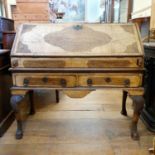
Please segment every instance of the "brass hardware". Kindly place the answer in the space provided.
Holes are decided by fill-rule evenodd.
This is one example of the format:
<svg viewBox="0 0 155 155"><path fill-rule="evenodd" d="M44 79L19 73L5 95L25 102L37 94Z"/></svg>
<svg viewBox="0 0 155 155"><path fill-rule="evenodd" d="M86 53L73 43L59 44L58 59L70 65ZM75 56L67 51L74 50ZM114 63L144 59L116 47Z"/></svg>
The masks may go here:
<svg viewBox="0 0 155 155"><path fill-rule="evenodd" d="M109 78L105 78L105 80L108 84L109 83L112 81L111 78L107 77Z"/></svg>
<svg viewBox="0 0 155 155"><path fill-rule="evenodd" d="M65 79L61 79L60 82L60 83L62 87L66 87L67 85L67 81Z"/></svg>
<svg viewBox="0 0 155 155"><path fill-rule="evenodd" d="M46 77L45 77L41 80L45 83L49 82L48 81L48 78Z"/></svg>
<svg viewBox="0 0 155 155"><path fill-rule="evenodd" d="M92 79L88 79L87 82L88 86L92 86L93 82L93 80Z"/></svg>
<svg viewBox="0 0 155 155"><path fill-rule="evenodd" d="M25 85L23 86L28 86L29 84L29 80L28 79L24 79L23 84Z"/></svg>
<svg viewBox="0 0 155 155"><path fill-rule="evenodd" d="M18 65L18 60L13 60L12 65L12 67L17 67Z"/></svg>
<svg viewBox="0 0 155 155"><path fill-rule="evenodd" d="M81 25L76 25L72 27L74 28L74 29L78 31L82 29L84 27Z"/></svg>
<svg viewBox="0 0 155 155"><path fill-rule="evenodd" d="M150 32L150 39L155 39L155 29L151 29Z"/></svg>
<svg viewBox="0 0 155 155"><path fill-rule="evenodd" d="M143 60L141 59L137 59L137 65L140 67L142 67L143 63Z"/></svg>
<svg viewBox="0 0 155 155"><path fill-rule="evenodd" d="M128 87L130 84L130 80L128 79L124 80L125 87L126 85Z"/></svg>

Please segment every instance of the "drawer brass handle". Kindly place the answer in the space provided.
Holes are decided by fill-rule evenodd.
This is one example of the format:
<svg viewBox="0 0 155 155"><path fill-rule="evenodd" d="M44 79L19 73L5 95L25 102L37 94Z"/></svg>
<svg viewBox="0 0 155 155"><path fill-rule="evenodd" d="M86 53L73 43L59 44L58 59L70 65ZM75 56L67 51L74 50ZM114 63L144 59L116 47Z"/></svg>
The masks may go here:
<svg viewBox="0 0 155 155"><path fill-rule="evenodd" d="M66 87L67 85L67 81L65 79L61 79L60 82L60 83L62 87Z"/></svg>
<svg viewBox="0 0 155 155"><path fill-rule="evenodd" d="M107 77L109 78L105 78L105 80L108 84L109 83L112 81L111 78Z"/></svg>
<svg viewBox="0 0 155 155"><path fill-rule="evenodd" d="M45 83L49 82L48 81L48 78L46 77L45 77L41 80Z"/></svg>
<svg viewBox="0 0 155 155"><path fill-rule="evenodd" d="M17 67L18 65L18 60L13 60L12 65L12 67Z"/></svg>
<svg viewBox="0 0 155 155"><path fill-rule="evenodd" d="M28 86L29 84L29 80L28 79L24 79L23 84L25 85L23 86Z"/></svg>
<svg viewBox="0 0 155 155"><path fill-rule="evenodd" d="M88 86L92 86L93 82L93 80L92 79L88 79L87 82Z"/></svg>
<svg viewBox="0 0 155 155"><path fill-rule="evenodd" d="M125 87L126 85L128 87L130 84L130 80L128 79L124 80Z"/></svg>
<svg viewBox="0 0 155 155"><path fill-rule="evenodd" d="M142 67L143 63L143 60L141 59L137 59L137 65L140 67Z"/></svg>

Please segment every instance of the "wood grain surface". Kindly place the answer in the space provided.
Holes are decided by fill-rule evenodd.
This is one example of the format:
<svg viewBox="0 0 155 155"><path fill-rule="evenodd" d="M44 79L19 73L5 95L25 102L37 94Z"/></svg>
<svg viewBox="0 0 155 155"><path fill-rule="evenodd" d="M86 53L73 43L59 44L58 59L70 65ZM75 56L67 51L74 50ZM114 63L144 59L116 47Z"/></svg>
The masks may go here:
<svg viewBox="0 0 155 155"><path fill-rule="evenodd" d="M39 73L33 73L33 75L30 73L14 73L13 76L14 86L17 86L22 87L20 86L29 87L48 87L48 88L52 87L56 88L61 87L67 88L68 87L72 87L76 89L76 88L81 87L95 87L128 87L141 87L142 83L142 74L130 73L91 73L87 74L77 73L79 74L73 73L43 73L45 74ZM62 78L66 82L65 86L61 83L62 81L61 82ZM93 82L89 85L88 81L89 79ZM24 80L25 80L29 81L24 85Z"/></svg>
<svg viewBox="0 0 155 155"><path fill-rule="evenodd" d="M14 10L12 10L14 14L17 13L22 13L20 14L26 13L43 14L41 13L45 14L43 13L48 13L48 3L37 3L31 2L33 3L29 2L29 3L27 2L25 3L18 3L18 4L17 6L12 8Z"/></svg>
<svg viewBox="0 0 155 155"><path fill-rule="evenodd" d="M48 0L16 0L17 3L27 3L31 2L36 3L43 3L47 2L48 4Z"/></svg>
<svg viewBox="0 0 155 155"><path fill-rule="evenodd" d="M88 155L149 155L148 149L152 146L152 141L154 134L149 132L140 120L139 123L139 129L141 137L140 141L133 141L130 137L129 128L133 111L132 108L132 102L128 97L127 103L128 117L124 117L120 114L121 106L122 91L114 90L94 91L93 93L82 99L72 99L60 93L60 103L56 104L54 91L36 91L34 98L36 110L36 114L34 116L30 116L24 126L24 131L25 135L22 140L18 141L14 138L14 134L16 129L16 122L13 123L11 127L4 136L5 137L0 138L0 154L3 155L35 155L33 154L42 155ZM24 100L25 104L28 104L27 100Z"/></svg>
<svg viewBox="0 0 155 155"><path fill-rule="evenodd" d="M13 69L14 68L18 67L19 68L141 68L144 66L144 62L143 58L139 57L138 58L132 57L134 58L129 57L119 58L100 58L102 57L96 58L34 58L24 58L20 57L22 58L12 58L11 60Z"/></svg>
<svg viewBox="0 0 155 155"><path fill-rule="evenodd" d="M143 56L143 50L137 29L137 27L133 24L77 24L73 24L39 24L29 25L31 24L22 25L19 30L15 42L14 47L12 51L12 56L26 55L35 56L33 55L40 56L38 55L45 56L45 55L52 56L93 56L134 56L138 56L136 55Z"/></svg>

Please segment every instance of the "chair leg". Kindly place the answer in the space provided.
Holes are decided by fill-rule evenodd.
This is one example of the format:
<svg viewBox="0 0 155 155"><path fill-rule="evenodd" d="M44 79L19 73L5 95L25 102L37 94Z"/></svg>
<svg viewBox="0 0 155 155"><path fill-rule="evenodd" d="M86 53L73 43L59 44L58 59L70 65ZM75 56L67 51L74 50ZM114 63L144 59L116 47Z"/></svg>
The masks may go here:
<svg viewBox="0 0 155 155"><path fill-rule="evenodd" d="M22 119L19 106L22 101L23 100L25 95L12 95L11 100L10 98L10 103L13 109L13 110L15 113L17 125L16 134L15 135L16 139L22 139L23 135L22 120Z"/></svg>
<svg viewBox="0 0 155 155"><path fill-rule="evenodd" d="M139 140L139 135L138 131L137 126L141 112L142 112L144 104L144 100L143 96L131 96L131 98L133 101L134 110L132 122L131 129L131 136L133 139L134 140Z"/></svg>
<svg viewBox="0 0 155 155"><path fill-rule="evenodd" d="M29 92L30 106L30 113L28 114L33 115L35 114L34 100L34 92L35 91L31 90Z"/></svg>
<svg viewBox="0 0 155 155"><path fill-rule="evenodd" d="M127 98L128 92L123 90L123 94L122 103L122 107L121 114L125 116L127 116L126 104L126 100Z"/></svg>
<svg viewBox="0 0 155 155"><path fill-rule="evenodd" d="M56 97L56 103L59 103L59 91L57 90L55 91Z"/></svg>

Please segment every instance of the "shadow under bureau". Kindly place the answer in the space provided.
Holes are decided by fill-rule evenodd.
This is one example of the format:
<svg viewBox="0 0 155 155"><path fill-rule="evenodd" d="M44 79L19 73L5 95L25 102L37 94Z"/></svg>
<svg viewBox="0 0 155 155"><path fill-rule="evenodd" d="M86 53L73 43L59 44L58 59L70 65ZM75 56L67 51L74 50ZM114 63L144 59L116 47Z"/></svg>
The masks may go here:
<svg viewBox="0 0 155 155"><path fill-rule="evenodd" d="M144 91L142 86L144 66L143 49L140 39L140 37L137 26L133 24L80 24L74 23L72 24L25 24L20 27L16 36L13 48L11 54L11 67L13 82L13 86L11 89L12 94L11 101L12 106L16 114L17 125L16 138L21 139L23 135L21 110L19 106L26 94L29 93L31 101L30 107L30 113L34 115L34 109L32 97L33 90L44 89L48 89L61 90L67 95L73 98L81 98L93 91L97 89L114 88L123 90L123 94L122 114L127 115L125 104L127 94L133 99L134 107L134 111L131 128L131 135L133 139L137 140L139 136L137 129L138 120L144 104L143 95Z"/></svg>

